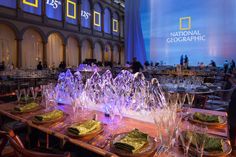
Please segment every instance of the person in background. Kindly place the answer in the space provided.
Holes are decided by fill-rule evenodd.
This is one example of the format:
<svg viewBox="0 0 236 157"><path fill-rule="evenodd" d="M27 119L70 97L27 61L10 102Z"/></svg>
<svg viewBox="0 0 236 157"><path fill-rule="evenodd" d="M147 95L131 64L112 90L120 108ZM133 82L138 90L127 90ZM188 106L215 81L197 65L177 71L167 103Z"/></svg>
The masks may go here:
<svg viewBox="0 0 236 157"><path fill-rule="evenodd" d="M231 67L234 68L235 68L235 64L234 60L231 60Z"/></svg>
<svg viewBox="0 0 236 157"><path fill-rule="evenodd" d="M180 65L183 65L184 59L183 55L181 55L180 60Z"/></svg>
<svg viewBox="0 0 236 157"><path fill-rule="evenodd" d="M211 64L210 62L209 66L216 67L216 65L215 61L211 60Z"/></svg>
<svg viewBox="0 0 236 157"><path fill-rule="evenodd" d="M225 60L224 67L224 73L227 73L228 71L229 66L228 61L229 60Z"/></svg>
<svg viewBox="0 0 236 157"><path fill-rule="evenodd" d="M65 61L62 61L62 69L66 69L66 65Z"/></svg>
<svg viewBox="0 0 236 157"><path fill-rule="evenodd" d="M185 55L184 60L184 64L185 68L188 68L189 60L187 56L188 55Z"/></svg>
<svg viewBox="0 0 236 157"><path fill-rule="evenodd" d="M4 71L5 69L5 62L3 60L2 63L0 65L0 71Z"/></svg>
<svg viewBox="0 0 236 157"><path fill-rule="evenodd" d="M133 61L131 68L133 73L140 72L140 70L143 70L143 68L142 64L138 61L137 60L136 56L135 58L134 56Z"/></svg>
<svg viewBox="0 0 236 157"><path fill-rule="evenodd" d="M156 62L155 65L155 67L159 66L159 62Z"/></svg>
<svg viewBox="0 0 236 157"><path fill-rule="evenodd" d="M235 106L236 102L236 90L234 90L231 97L231 100L228 107L228 115L229 135L232 147L234 147L235 149L236 143L236 122L235 124L236 120L236 104Z"/></svg>
<svg viewBox="0 0 236 157"><path fill-rule="evenodd" d="M40 60L37 66L37 70L42 70L43 69L42 62Z"/></svg>
<svg viewBox="0 0 236 157"><path fill-rule="evenodd" d="M59 69L65 69L66 67L66 65L64 61L60 61L62 62L59 64Z"/></svg>
<svg viewBox="0 0 236 157"><path fill-rule="evenodd" d="M152 61L150 64L150 65L152 68L154 64L153 63Z"/></svg>
<svg viewBox="0 0 236 157"><path fill-rule="evenodd" d="M47 69L48 68L47 63L48 62L43 62L43 69Z"/></svg>
<svg viewBox="0 0 236 157"><path fill-rule="evenodd" d="M205 66L203 62L200 62L199 66L201 70L205 68Z"/></svg>
<svg viewBox="0 0 236 157"><path fill-rule="evenodd" d="M150 63L147 61L146 60L144 64L146 67L150 66Z"/></svg>

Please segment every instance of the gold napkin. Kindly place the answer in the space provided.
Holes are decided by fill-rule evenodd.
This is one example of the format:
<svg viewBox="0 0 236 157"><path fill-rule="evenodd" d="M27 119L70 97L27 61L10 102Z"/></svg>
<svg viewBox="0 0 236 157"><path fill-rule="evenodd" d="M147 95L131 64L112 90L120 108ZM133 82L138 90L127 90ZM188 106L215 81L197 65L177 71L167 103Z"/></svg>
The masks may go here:
<svg viewBox="0 0 236 157"><path fill-rule="evenodd" d="M64 114L63 111L59 110L54 110L52 111L44 114L38 115L36 115L35 118L40 121L51 121L52 120L61 118L63 115Z"/></svg>
<svg viewBox="0 0 236 157"><path fill-rule="evenodd" d="M76 135L85 135L99 128L100 126L101 128L101 122L93 120L89 120L81 124L75 124L68 128L68 131Z"/></svg>
<svg viewBox="0 0 236 157"><path fill-rule="evenodd" d="M195 112L193 116L193 119L198 120L203 122L216 123L221 123L223 121L221 117L216 115L212 115L204 113Z"/></svg>
<svg viewBox="0 0 236 157"><path fill-rule="evenodd" d="M223 139L215 137L210 136L206 134L198 133L190 131L186 132L185 133L185 138L190 138L188 137L192 136L192 139L191 144L196 147L197 143L199 146L203 141L204 140L205 140L204 149L204 150L209 152L212 151L223 151Z"/></svg>
<svg viewBox="0 0 236 157"><path fill-rule="evenodd" d="M22 112L26 112L35 108L39 106L40 105L34 102L31 103L27 104L23 106L18 106L14 108L15 111Z"/></svg>
<svg viewBox="0 0 236 157"><path fill-rule="evenodd" d="M122 138L118 141L114 143L114 144L116 148L124 150L129 152L134 153L138 152L140 149L144 147L144 146L148 141L147 139L148 135L139 131L140 130L136 129L130 132L124 137Z"/></svg>

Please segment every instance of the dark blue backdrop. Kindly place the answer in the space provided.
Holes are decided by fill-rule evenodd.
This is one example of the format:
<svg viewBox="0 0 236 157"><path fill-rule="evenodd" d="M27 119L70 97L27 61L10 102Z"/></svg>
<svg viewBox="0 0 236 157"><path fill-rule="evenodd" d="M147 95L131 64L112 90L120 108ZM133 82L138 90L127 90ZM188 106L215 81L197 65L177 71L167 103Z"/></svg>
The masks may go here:
<svg viewBox="0 0 236 157"><path fill-rule="evenodd" d="M211 59L215 60L218 65L222 65L225 59L231 60L236 58L236 0L178 0L178 2L175 0L142 0L142 4L140 10L142 27L142 31L144 36L146 52L147 58L152 61L163 61L167 64L175 64L179 63L180 57L183 53L189 56L190 60L190 64L195 65L199 62L209 63ZM185 17L191 18L191 28L187 31L197 31L198 33L197 37L204 36L204 40L181 41L173 42L167 42L173 37L173 33L180 32L185 32L184 30L180 30L180 18ZM183 20L182 27L187 28L189 21L187 20ZM191 37L191 35L187 35L183 37Z"/></svg>

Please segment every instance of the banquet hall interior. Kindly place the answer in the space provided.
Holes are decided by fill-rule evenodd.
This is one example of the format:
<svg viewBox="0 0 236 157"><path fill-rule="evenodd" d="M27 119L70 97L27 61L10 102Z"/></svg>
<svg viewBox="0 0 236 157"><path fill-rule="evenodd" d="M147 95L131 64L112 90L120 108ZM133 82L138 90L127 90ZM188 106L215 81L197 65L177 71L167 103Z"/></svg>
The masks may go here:
<svg viewBox="0 0 236 157"><path fill-rule="evenodd" d="M231 157L236 156L236 68L235 64L236 56L236 0L103 0L0 0L0 157L206 157Z"/></svg>

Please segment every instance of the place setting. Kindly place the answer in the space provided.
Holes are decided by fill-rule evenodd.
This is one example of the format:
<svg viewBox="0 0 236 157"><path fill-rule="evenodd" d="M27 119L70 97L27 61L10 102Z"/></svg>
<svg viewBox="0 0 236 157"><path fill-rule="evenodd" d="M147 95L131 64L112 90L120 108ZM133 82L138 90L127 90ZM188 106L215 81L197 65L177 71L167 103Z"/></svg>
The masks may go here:
<svg viewBox="0 0 236 157"><path fill-rule="evenodd" d="M207 133L207 127L202 125L203 126L192 126L192 128L188 128L180 133L179 138L180 144L184 151L185 156L193 156L197 154L199 156L218 156L218 157L222 156L226 156L230 154L232 150L230 142L227 138L223 138L219 136L210 134Z"/></svg>

